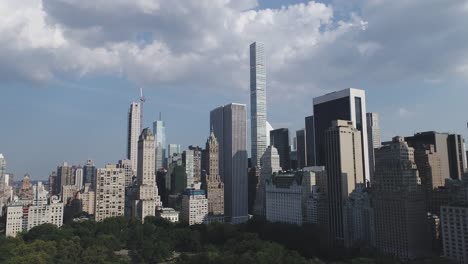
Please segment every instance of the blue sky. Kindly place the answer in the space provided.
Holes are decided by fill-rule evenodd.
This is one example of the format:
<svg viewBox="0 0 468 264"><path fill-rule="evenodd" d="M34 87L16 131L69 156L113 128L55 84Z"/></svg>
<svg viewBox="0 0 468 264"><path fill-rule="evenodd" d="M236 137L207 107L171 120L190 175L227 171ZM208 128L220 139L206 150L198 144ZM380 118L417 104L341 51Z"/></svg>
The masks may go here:
<svg viewBox="0 0 468 264"><path fill-rule="evenodd" d="M116 2L101 0L70 1L66 0L5 0L0 5L0 44L3 48L0 52L0 152L6 156L9 171L15 173L17 179L27 172L35 179L43 179L63 161L80 165L92 158L99 167L108 162L114 163L125 156L126 117L130 101L138 99L139 87L143 87L147 100L144 110L144 124L149 127L161 111L167 127L167 143L203 145L209 133L209 110L231 101L249 104L248 77L248 44L257 40L266 43L267 55L268 119L274 128L287 127L292 131L302 128L305 116L312 114L312 98L331 91L354 87L366 89L368 110L380 113L383 139L428 130L462 133L466 136L468 85L468 5L463 1L425 1L335 0L318 2L266 0L218 1L192 1L188 0L166 1L153 0Z"/></svg>

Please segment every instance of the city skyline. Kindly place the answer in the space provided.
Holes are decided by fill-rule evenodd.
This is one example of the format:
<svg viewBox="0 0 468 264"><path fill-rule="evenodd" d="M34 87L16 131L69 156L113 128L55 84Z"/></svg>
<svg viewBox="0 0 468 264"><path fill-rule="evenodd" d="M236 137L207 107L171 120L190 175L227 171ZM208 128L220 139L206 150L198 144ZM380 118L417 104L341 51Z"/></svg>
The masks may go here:
<svg viewBox="0 0 468 264"><path fill-rule="evenodd" d="M181 144L183 150L189 145L202 145L209 134L207 114L214 107L232 102L237 102L249 105L248 82L249 56L248 45L256 40L266 43L268 120L275 128L286 127L295 132L304 127L303 117L312 115L312 98L350 87L356 87L366 90L367 111L379 113L383 141L390 140L394 135L410 136L417 132L429 131L446 132L467 135L463 106L468 95L466 87L466 48L446 43L463 43L459 37L467 34L457 21L465 21L463 1L454 1L442 7L431 0L404 6L409 11L399 14L397 22L388 13L397 12L387 4L364 1L353 6L334 1L306 2L301 5L300 1L261 1L239 6L229 3L224 6L204 6L200 12L219 10L221 15L231 10L234 17L227 17L227 25L233 36L227 37L212 26L207 28L215 42L189 33L185 43L195 43L189 47L182 45L180 33L172 39L166 29L150 31L144 23L126 28L121 40L104 33L100 39L90 31L90 26L101 25L102 21L92 21L76 25L56 12L81 7L76 3L70 6L61 5L56 1L46 1L41 5L35 0L22 2L8 1L2 2L2 17L14 21L25 20L17 10L27 8L36 15L24 25L4 28L4 35L10 36L12 32L19 32L5 48L15 59L30 64L12 63L0 70L2 76L0 110L5 113L0 134L0 149L8 163L7 171L20 177L28 172L33 180L45 180L51 171L64 161L84 165L89 158L99 167L125 158L125 147L114 142L125 142L126 112L131 101L138 101L139 88L143 87L147 99L142 127L150 127L162 111L166 125L167 143ZM148 71L139 71L141 64L123 60L123 52L115 45L126 42L142 44L134 49L137 55L144 54L150 60L160 55L151 53L155 45L161 44L168 59L161 62L170 67L175 62L183 69L170 75L149 63ZM414 22L415 17L409 14L418 10L429 12L440 27L435 28ZM137 13L149 10L148 16L157 19L167 19L153 9L128 2L126 7L135 8ZM419 46L421 37L442 37L442 43L435 41L422 50ZM68 64L77 57L67 57L63 54L80 54L85 58L94 58L86 63L80 60L73 67ZM215 62L223 66L223 71L204 62L213 60L214 56L224 59ZM383 36L378 33L389 27L399 35ZM280 28L288 23L298 32L285 32ZM202 21L192 17L182 17L183 21L192 21L201 26ZM307 43L319 43L318 48L297 41L307 36ZM50 58L36 62L37 58L45 53L52 54ZM190 53L198 55L201 61L191 61ZM325 34L332 34L336 39L326 41ZM339 43L349 39L349 48ZM405 1L395 1L393 5L402 6ZM254 12L256 16L248 19L247 12ZM297 24L301 18L307 18L303 25ZM23 42L23 51L14 47ZM394 39L405 39L404 43L395 43ZM170 8L170 4L163 4L161 10ZM451 16L437 15L442 10ZM452 28L449 34L441 35L448 28ZM119 4L113 12L124 7ZM87 36L75 34L80 30ZM123 66L135 65L133 70ZM109 7L102 1L101 8ZM267 27L261 21L270 21ZM116 57L111 57L111 51L115 51ZM230 72L232 76L226 76L223 72ZM96 14L100 14L99 10L91 9ZM349 15L356 10L356 17ZM117 12L116 17L125 15ZM66 68L58 68L57 63Z"/></svg>

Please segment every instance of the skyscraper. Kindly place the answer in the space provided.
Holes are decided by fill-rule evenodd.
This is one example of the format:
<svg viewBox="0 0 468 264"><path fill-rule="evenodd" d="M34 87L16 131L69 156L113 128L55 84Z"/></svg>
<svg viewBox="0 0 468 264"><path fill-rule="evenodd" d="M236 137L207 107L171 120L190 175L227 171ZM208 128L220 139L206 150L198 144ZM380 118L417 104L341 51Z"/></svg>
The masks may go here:
<svg viewBox="0 0 468 264"><path fill-rule="evenodd" d="M57 184L58 192L60 195L63 186L66 185L74 185L74 179L71 168L66 161L62 165L57 167Z"/></svg>
<svg viewBox="0 0 468 264"><path fill-rule="evenodd" d="M375 163L374 159L375 155L374 152L376 148L380 148L381 146L381 136L379 124L379 118L377 113L368 113L366 114L367 124L367 131L368 135L367 139L368 143L369 161L369 166L370 178L372 182L375 167Z"/></svg>
<svg viewBox="0 0 468 264"><path fill-rule="evenodd" d="M189 149L190 150L185 150L182 155L183 164L184 164L186 172L187 178L187 182L185 187L191 187L191 186L194 182L194 151Z"/></svg>
<svg viewBox="0 0 468 264"><path fill-rule="evenodd" d="M133 176L134 176L132 167L131 160L119 160L117 166L117 167L122 169L124 171L125 177L125 186L128 187L132 186L133 180Z"/></svg>
<svg viewBox="0 0 468 264"><path fill-rule="evenodd" d="M5 182L6 166L6 161L3 155L3 154L0 153L0 190L3 190L5 186Z"/></svg>
<svg viewBox="0 0 468 264"><path fill-rule="evenodd" d="M275 147L277 149L280 159L280 165L283 170L289 170L291 167L290 154L291 148L290 150L290 145L289 130L286 128L280 128L278 129L272 130L270 133L270 145Z"/></svg>
<svg viewBox="0 0 468 264"><path fill-rule="evenodd" d="M332 121L339 120L351 120L353 127L360 131L361 133L362 150L360 152L362 156L360 159L361 160L364 173L364 177L362 181L368 182L370 173L369 166L367 131L365 90L349 88L344 90L327 94L313 99L314 109L315 140L316 158L316 165L321 166L325 165L325 146L324 142L325 131L332 125Z"/></svg>
<svg viewBox="0 0 468 264"><path fill-rule="evenodd" d="M375 235L376 247L384 253L394 255L404 260L426 257L430 254L431 239L429 239L426 221L427 217L424 199L416 164L414 160L414 149L407 144L402 137L394 137L391 144L382 147L376 150L375 155L375 170L373 186L373 201L375 220Z"/></svg>
<svg viewBox="0 0 468 264"><path fill-rule="evenodd" d="M301 129L296 131L297 151L296 149L297 157L297 163L298 169L303 169L306 165L306 146L305 129Z"/></svg>
<svg viewBox="0 0 468 264"><path fill-rule="evenodd" d="M94 190L95 190L96 178L96 168L92 160L87 160L86 163L87 164L83 166L83 184L87 184L86 183L90 184L91 188Z"/></svg>
<svg viewBox="0 0 468 264"><path fill-rule="evenodd" d="M252 167L260 168L260 159L267 147L266 124L266 114L267 116L266 107L266 74L265 55L264 44L259 42L255 42L250 45L250 89L251 101L250 99L251 107L251 143Z"/></svg>
<svg viewBox="0 0 468 264"><path fill-rule="evenodd" d="M122 169L116 167L116 165L108 164L103 168L99 168L97 171L95 196L96 200L95 213L95 221L101 221L109 217L123 216L125 209L125 175Z"/></svg>
<svg viewBox="0 0 468 264"><path fill-rule="evenodd" d="M170 160L171 161L173 156L177 154L181 154L181 146L178 144L169 144L168 147L168 164Z"/></svg>
<svg viewBox="0 0 468 264"><path fill-rule="evenodd" d="M224 184L221 180L219 173L219 145L217 139L212 131L206 143L205 157L206 163L206 177L204 185L206 186L207 197L208 201L208 213L215 215L224 215Z"/></svg>
<svg viewBox="0 0 468 264"><path fill-rule="evenodd" d="M356 185L363 182L362 146L361 143L361 132L353 127L353 122L349 121L338 120L333 122L331 127L325 131L323 144L325 147L325 165L328 175L327 179L329 207L329 231L332 241L335 241L338 245L342 245L344 241L344 222L343 207L350 193L355 189Z"/></svg>
<svg viewBox="0 0 468 264"><path fill-rule="evenodd" d="M247 161L246 138L246 106L242 104L236 104L232 103L212 110L210 114L210 127L213 128L213 132L219 143L220 147L220 168L223 168L222 173L225 191L224 200L225 198L225 215L230 222L235 223L239 223L247 221L248 215L248 192Z"/></svg>
<svg viewBox="0 0 468 264"><path fill-rule="evenodd" d="M128 114L128 128L127 133L128 131L127 142L127 159L131 160L134 173L136 175L137 166L138 144L138 139L140 134L141 128L141 104L137 102L132 102Z"/></svg>
<svg viewBox="0 0 468 264"><path fill-rule="evenodd" d="M266 202L265 183L267 179L270 179L273 173L276 173L282 170L280 166L280 157L276 148L270 145L265 152L262 157L262 166L258 185L257 186L256 197L254 205L254 215L266 217L266 210L265 212Z"/></svg>
<svg viewBox="0 0 468 264"><path fill-rule="evenodd" d="M165 127L165 123L162 119L161 113L158 120L154 122L153 123L153 129L155 137L155 141L156 147L155 146L156 158L155 166L156 170L158 170L162 168L164 168L165 164L166 150L166 140Z"/></svg>
<svg viewBox="0 0 468 264"><path fill-rule="evenodd" d="M434 145L434 149L440 157L442 174L444 178L461 179L464 169L463 155L464 149L464 141L462 135L444 133L440 133L433 131L426 132L417 133L413 136L409 137L405 137L405 140L411 147L416 148L423 145Z"/></svg>
<svg viewBox="0 0 468 264"><path fill-rule="evenodd" d="M83 184L83 168L80 166L78 166L75 171L75 184L79 191L80 190L82 189L84 185Z"/></svg>
<svg viewBox="0 0 468 264"><path fill-rule="evenodd" d="M306 165L310 167L311 166L315 166L315 135L314 120L314 116L309 116L305 118L305 132L306 152Z"/></svg>
<svg viewBox="0 0 468 264"><path fill-rule="evenodd" d="M155 138L150 128L144 128L140 136L138 143L138 159L137 172L138 190L136 206L136 216L143 221L146 216L155 216L157 208L161 206L156 183L155 168Z"/></svg>

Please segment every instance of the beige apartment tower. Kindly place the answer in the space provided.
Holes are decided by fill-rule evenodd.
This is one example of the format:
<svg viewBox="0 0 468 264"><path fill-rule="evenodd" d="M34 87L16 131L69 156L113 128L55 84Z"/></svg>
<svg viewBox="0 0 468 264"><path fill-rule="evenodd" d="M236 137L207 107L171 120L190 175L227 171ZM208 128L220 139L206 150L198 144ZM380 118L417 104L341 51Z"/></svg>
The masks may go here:
<svg viewBox="0 0 468 264"><path fill-rule="evenodd" d="M343 213L344 205L349 195L355 188L357 184L363 183L364 176L362 157L363 157L361 141L361 132L353 126L352 121L337 120L332 122L332 126L325 131L324 143L325 151L325 166L327 170L327 179L329 210L329 235L334 244L343 245L344 241L344 217Z"/></svg>
<svg viewBox="0 0 468 264"><path fill-rule="evenodd" d="M206 187L208 203L208 213L211 215L224 215L224 185L219 174L219 145L217 139L212 131L206 143L206 151L205 149L207 173L206 178Z"/></svg>
<svg viewBox="0 0 468 264"><path fill-rule="evenodd" d="M155 216L157 210L161 205L160 198L158 194L158 189L156 184L155 169L155 138L150 128L145 128L140 135L138 143L138 155L137 178L138 189L137 194L137 201L135 202L136 208L136 216L143 221L146 216Z"/></svg>
<svg viewBox="0 0 468 264"><path fill-rule="evenodd" d="M125 175L123 170L115 165L109 164L104 167L97 170L96 187L96 191L95 195L96 199L95 216L95 221L101 221L109 217L124 216L125 192Z"/></svg>

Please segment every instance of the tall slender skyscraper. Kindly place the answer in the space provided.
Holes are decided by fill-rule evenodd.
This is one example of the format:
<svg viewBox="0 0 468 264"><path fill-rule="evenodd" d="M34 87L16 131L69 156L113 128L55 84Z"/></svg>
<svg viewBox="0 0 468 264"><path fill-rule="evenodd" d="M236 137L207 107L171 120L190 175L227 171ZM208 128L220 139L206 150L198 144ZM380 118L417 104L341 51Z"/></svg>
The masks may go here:
<svg viewBox="0 0 468 264"><path fill-rule="evenodd" d="M365 91L359 89L349 88L344 90L327 94L313 99L314 109L314 119L316 159L316 165L321 166L325 165L325 149L326 147L324 142L325 131L331 126L333 121L340 120L350 120L355 128L361 132L362 151L359 151L362 155L361 159L364 170L364 175L365 182L371 181L370 180L367 133L366 108Z"/></svg>
<svg viewBox="0 0 468 264"><path fill-rule="evenodd" d="M138 139L140 134L141 128L141 104L137 102L132 102L128 114L128 125L127 148L127 159L131 160L133 170L135 175L136 175L138 155Z"/></svg>
<svg viewBox="0 0 468 264"><path fill-rule="evenodd" d="M156 159L155 166L156 170L158 170L165 167L164 166L165 159L166 153L166 142L165 127L165 123L162 119L161 113L158 120L154 122L153 123L153 129L155 137L156 143L155 141L156 147L155 146L156 155Z"/></svg>
<svg viewBox="0 0 468 264"><path fill-rule="evenodd" d="M369 158L370 173L370 177L371 181L372 181L375 168L375 149L381 147L381 136L379 124L379 118L377 113L368 113L366 114L367 120L367 134Z"/></svg>
<svg viewBox="0 0 468 264"><path fill-rule="evenodd" d="M4 157L3 154L0 153L0 190L3 190L5 186L5 182L6 166L6 162Z"/></svg>
<svg viewBox="0 0 468 264"><path fill-rule="evenodd" d="M214 135L218 140L220 148L220 166L222 163L222 175L224 184L225 192L224 198L225 202L225 215L228 221L235 223L239 223L247 221L248 215L248 187L247 164L246 135L246 106L242 104L233 104L222 106L211 111L210 116L210 126L213 130Z"/></svg>
<svg viewBox="0 0 468 264"><path fill-rule="evenodd" d="M251 106L251 143L252 167L260 167L260 160L267 146L266 125L266 73L265 58L264 43L255 42L250 45L250 84Z"/></svg>

